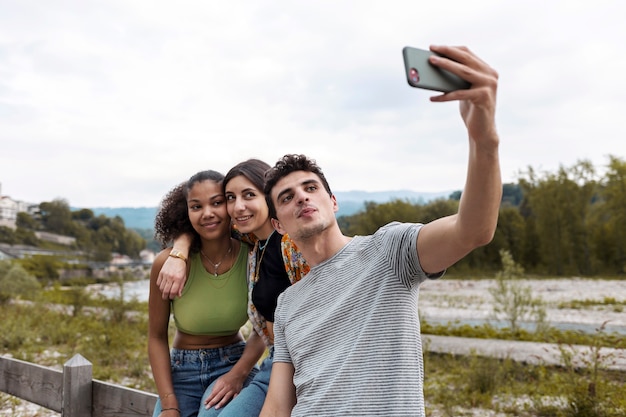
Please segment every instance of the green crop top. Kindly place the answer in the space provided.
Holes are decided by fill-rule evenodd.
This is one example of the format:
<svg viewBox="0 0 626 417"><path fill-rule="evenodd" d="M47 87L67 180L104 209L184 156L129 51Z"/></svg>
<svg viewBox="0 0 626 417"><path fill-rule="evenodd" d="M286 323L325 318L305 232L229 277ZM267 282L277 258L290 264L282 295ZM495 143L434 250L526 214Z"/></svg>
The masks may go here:
<svg viewBox="0 0 626 417"><path fill-rule="evenodd" d="M247 310L247 257L249 249L248 245L242 242L236 262L229 271L216 277L207 271L202 264L199 253L192 254L190 258L191 265L188 279L184 287L181 297L174 299L171 304L176 328L185 333L195 335L213 335L218 336L234 334L248 321Z"/></svg>

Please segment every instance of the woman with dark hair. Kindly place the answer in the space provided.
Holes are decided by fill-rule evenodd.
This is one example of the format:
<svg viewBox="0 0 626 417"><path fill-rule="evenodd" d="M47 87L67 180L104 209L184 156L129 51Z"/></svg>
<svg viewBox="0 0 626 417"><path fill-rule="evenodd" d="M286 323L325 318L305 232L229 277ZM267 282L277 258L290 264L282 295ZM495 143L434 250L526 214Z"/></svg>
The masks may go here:
<svg viewBox="0 0 626 417"><path fill-rule="evenodd" d="M215 171L203 171L194 175L186 182L172 189L163 200L155 221L155 235L164 247L176 237L186 233L192 241L186 255L168 247L157 255L151 270L149 305L149 339L148 346L150 362L159 397L153 416L196 416L203 408L202 397L212 394L212 398L230 400L252 379L258 370L256 364L266 347L258 335L253 334L246 345L239 330L247 322L247 285L246 274L249 245L231 237L231 220L226 208L226 200L222 188L223 175ZM157 283L158 273L168 258L184 262L187 279L180 297L173 300L163 299ZM171 350L169 346L169 327L170 313L173 317L176 329Z"/></svg>
<svg viewBox="0 0 626 417"><path fill-rule="evenodd" d="M245 416L257 417L259 414L267 393L273 360L273 322L277 299L282 291L297 281L308 271L308 267L289 238L278 233L272 225L263 189L264 185L264 174L271 167L266 163L257 159L249 159L234 166L226 175L224 181L224 192L228 211L237 232L250 236L255 243L248 262L249 279L248 314L256 335L263 339L268 349L268 354L261 364L260 369L250 384L246 387L230 402L216 400L209 395L205 396L204 402L207 409L201 412L200 416L240 417ZM165 265L161 273L161 287L165 298L169 297L168 289L176 288L185 282L185 276L180 271L181 260L171 258ZM190 242L188 237L176 240L175 247L183 253L187 251Z"/></svg>

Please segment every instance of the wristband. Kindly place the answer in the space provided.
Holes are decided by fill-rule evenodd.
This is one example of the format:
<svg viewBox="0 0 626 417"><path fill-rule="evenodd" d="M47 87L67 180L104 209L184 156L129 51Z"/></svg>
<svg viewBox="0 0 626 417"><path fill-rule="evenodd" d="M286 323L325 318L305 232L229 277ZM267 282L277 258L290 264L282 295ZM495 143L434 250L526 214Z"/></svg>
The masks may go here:
<svg viewBox="0 0 626 417"><path fill-rule="evenodd" d="M187 262L187 258L183 255L181 251L176 249L172 249L168 256L181 259L186 263Z"/></svg>

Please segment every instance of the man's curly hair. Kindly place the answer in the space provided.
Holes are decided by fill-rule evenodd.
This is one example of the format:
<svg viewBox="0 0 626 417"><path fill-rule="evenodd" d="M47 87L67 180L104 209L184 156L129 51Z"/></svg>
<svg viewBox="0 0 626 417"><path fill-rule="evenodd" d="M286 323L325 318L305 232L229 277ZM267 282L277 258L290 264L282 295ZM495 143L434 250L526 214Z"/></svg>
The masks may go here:
<svg viewBox="0 0 626 417"><path fill-rule="evenodd" d="M163 249L169 246L178 237L186 233L194 236L190 251L195 252L199 251L201 243L200 238L198 234L193 227L189 219L187 201L188 194L192 187L197 183L209 180L213 181L221 185L224 175L216 171L208 170L199 172L191 177L189 180L178 185L171 189L162 200L155 218L155 238L161 245Z"/></svg>
<svg viewBox="0 0 626 417"><path fill-rule="evenodd" d="M313 173L317 175L328 194L332 196L332 192L328 183L321 169L317 164L315 160L309 158L302 154L287 154L277 161L276 164L265 173L265 182L264 191L266 200L269 210L270 217L276 219L276 209L271 194L272 190L280 179L295 171L305 171Z"/></svg>

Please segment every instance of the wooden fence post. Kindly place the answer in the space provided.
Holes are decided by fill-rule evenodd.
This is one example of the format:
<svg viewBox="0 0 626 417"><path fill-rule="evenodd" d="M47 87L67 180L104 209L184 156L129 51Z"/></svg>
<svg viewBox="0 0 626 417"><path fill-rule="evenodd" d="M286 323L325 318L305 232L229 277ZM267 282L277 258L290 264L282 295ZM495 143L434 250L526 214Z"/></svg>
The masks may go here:
<svg viewBox="0 0 626 417"><path fill-rule="evenodd" d="M82 356L77 354L64 364L63 371L63 389L61 417L88 417L92 416L92 364Z"/></svg>

